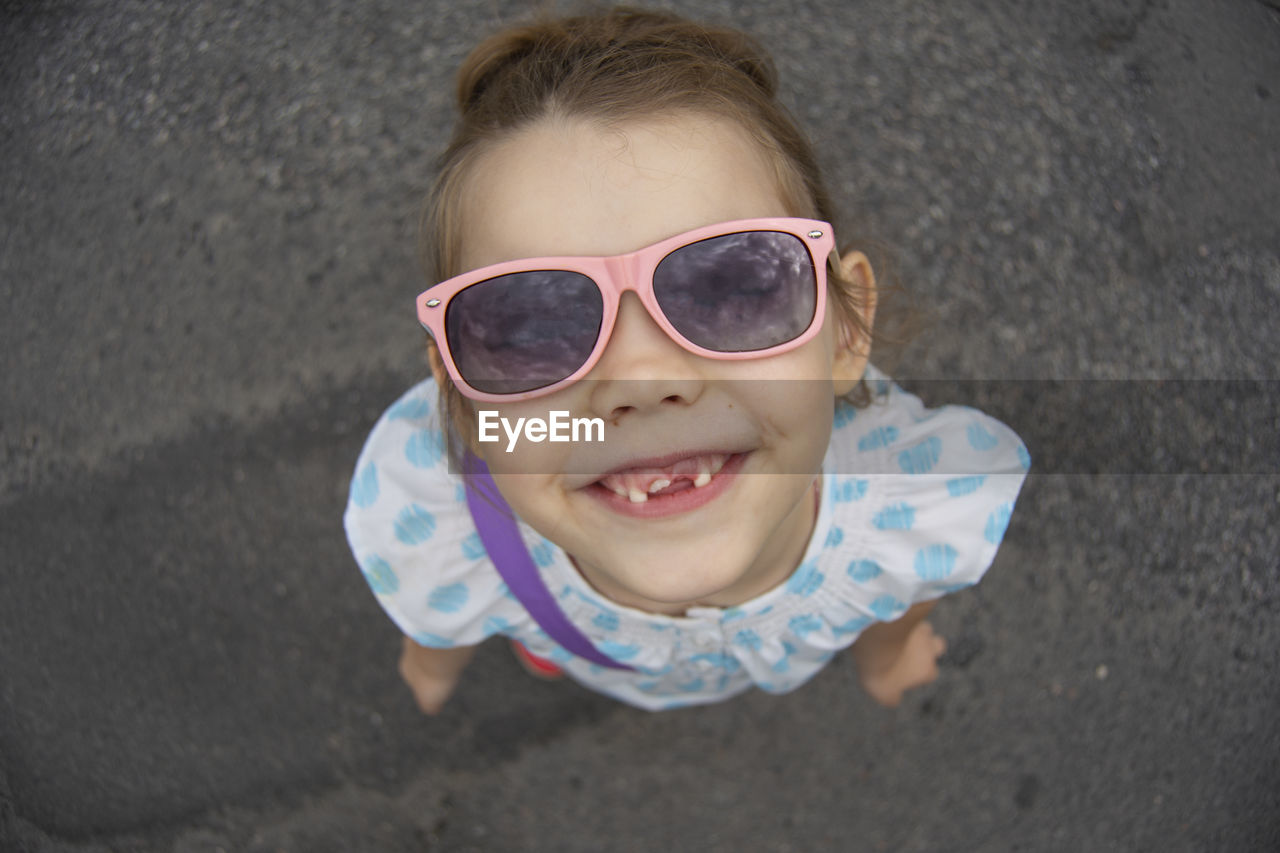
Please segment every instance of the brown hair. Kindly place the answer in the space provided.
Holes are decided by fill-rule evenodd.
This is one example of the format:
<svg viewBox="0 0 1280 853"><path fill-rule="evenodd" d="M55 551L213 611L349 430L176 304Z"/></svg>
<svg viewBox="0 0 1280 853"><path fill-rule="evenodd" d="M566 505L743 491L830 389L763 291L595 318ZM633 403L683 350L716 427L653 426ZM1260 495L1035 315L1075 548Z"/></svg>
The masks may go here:
<svg viewBox="0 0 1280 853"><path fill-rule="evenodd" d="M440 281L459 274L460 238L458 221L463 187L473 163L493 146L546 117L578 117L614 123L676 112L708 114L735 122L763 147L775 169L779 192L792 215L834 222L836 214L810 145L777 97L777 75L770 57L752 37L739 31L700 24L669 13L621 7L602 12L561 18L545 18L494 34L476 47L461 65L456 94L460 117L445 153L423 217L423 259L430 281ZM841 278L832 269L829 288L832 306L856 340L868 340L870 332L861 318L871 293ZM465 424L470 410L450 382L440 390L445 410ZM848 397L859 406L870 401L863 382ZM431 343L433 364L440 358Z"/></svg>

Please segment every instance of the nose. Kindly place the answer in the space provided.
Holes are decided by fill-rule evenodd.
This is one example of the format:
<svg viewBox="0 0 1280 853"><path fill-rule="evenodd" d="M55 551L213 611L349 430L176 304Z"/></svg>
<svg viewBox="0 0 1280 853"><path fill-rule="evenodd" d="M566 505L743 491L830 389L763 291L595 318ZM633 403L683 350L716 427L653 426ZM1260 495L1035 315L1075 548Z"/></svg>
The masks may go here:
<svg viewBox="0 0 1280 853"><path fill-rule="evenodd" d="M706 381L698 365L700 357L684 349L657 324L634 293L628 292L622 295L611 336L603 354L586 378L591 384L591 406L595 412L613 422L632 412L651 410L667 405L684 406L693 404L703 393Z"/></svg>

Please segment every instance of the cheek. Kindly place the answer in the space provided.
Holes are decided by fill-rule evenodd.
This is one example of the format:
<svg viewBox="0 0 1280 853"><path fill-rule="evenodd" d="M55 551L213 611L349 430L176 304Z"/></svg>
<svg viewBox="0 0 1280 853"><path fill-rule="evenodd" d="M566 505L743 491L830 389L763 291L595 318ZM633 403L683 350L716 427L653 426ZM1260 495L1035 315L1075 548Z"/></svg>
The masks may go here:
<svg viewBox="0 0 1280 853"><path fill-rule="evenodd" d="M570 452L570 442L557 440L556 417L551 413L565 409L539 401L506 405L482 404L477 406L472 438L481 458L495 475L530 475L534 480L562 473ZM558 431L564 432L562 424Z"/></svg>
<svg viewBox="0 0 1280 853"><path fill-rule="evenodd" d="M769 393L760 395L753 404L778 446L798 466L795 473L809 473L815 459L820 463L830 439L835 400L830 379L809 380L791 379L762 383Z"/></svg>
<svg viewBox="0 0 1280 853"><path fill-rule="evenodd" d="M831 353L828 336L826 332L796 350L775 357L740 363L744 372L750 371L751 378L745 381L744 386L750 399L744 402L766 422L773 425L780 434L791 435L813 431L817 426L829 432L834 406Z"/></svg>

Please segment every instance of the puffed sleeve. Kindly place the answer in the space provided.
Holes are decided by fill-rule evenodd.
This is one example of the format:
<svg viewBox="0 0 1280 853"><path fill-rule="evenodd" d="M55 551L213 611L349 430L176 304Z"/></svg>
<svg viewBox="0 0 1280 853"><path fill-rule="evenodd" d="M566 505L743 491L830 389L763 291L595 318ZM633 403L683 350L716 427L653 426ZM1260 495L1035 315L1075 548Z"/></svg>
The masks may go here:
<svg viewBox="0 0 1280 853"><path fill-rule="evenodd" d="M510 633L528 621L528 614L513 598L485 552L468 511L461 479L450 473L434 383L431 379L414 387L384 413L369 436L356 464L343 524L354 557L377 600L398 627L421 645L440 648L475 644L496 633Z"/></svg>
<svg viewBox="0 0 1280 853"><path fill-rule="evenodd" d="M918 398L884 380L878 401L846 417L828 463L836 472L838 488L857 493L859 511L849 516L836 538L839 566L853 584L859 608L868 619L892 621L912 605L976 583L992 563L1010 520L1016 498L1030 466L1030 457L1021 439L1005 424L975 409L958 405L927 410Z"/></svg>

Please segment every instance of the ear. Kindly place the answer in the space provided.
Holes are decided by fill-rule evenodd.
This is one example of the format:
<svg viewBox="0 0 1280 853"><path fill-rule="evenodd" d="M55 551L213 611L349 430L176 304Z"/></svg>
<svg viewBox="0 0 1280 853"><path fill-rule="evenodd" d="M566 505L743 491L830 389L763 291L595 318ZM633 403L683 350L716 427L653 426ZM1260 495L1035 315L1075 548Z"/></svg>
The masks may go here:
<svg viewBox="0 0 1280 853"><path fill-rule="evenodd" d="M869 261L863 252L853 251L841 256L838 261L842 278L859 293L861 329L840 311L836 310L837 334L836 347L833 356L833 388L835 395L841 396L851 391L862 378L868 362L871 343L869 332L873 327L876 304L875 277Z"/></svg>

